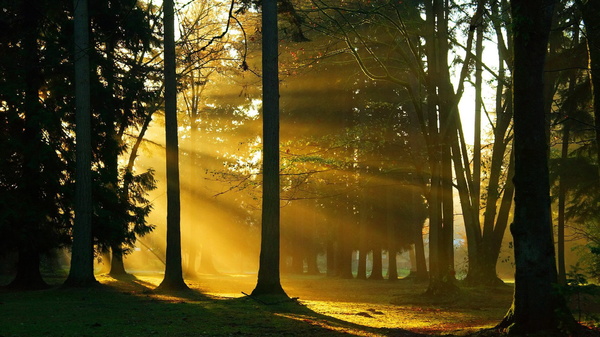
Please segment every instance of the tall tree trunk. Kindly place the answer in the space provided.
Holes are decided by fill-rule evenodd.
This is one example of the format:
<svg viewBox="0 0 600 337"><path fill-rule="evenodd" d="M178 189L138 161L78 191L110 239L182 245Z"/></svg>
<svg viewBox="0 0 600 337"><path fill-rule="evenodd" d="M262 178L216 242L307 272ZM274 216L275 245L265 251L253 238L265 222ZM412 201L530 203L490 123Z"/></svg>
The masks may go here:
<svg viewBox="0 0 600 337"><path fill-rule="evenodd" d="M597 152L597 160L600 164L600 21L598 19L600 16L600 2L596 0L589 0L585 1L577 1L583 3L581 12L582 12L586 33L590 63L590 69L593 91L593 100L595 127L596 131L595 136ZM600 165L599 166L599 173L600 171Z"/></svg>
<svg viewBox="0 0 600 337"><path fill-rule="evenodd" d="M326 250L326 276L331 277L338 275L336 259L338 258L338 250L340 240L338 239L338 243L336 246L336 242L330 233L327 234L325 250Z"/></svg>
<svg viewBox="0 0 600 337"><path fill-rule="evenodd" d="M123 249L121 245L116 245L111 248L111 259L110 270L109 274L112 276L118 276L116 277L127 275L127 273L124 266Z"/></svg>
<svg viewBox="0 0 600 337"><path fill-rule="evenodd" d="M353 255L354 249L353 250L354 244L352 231L348 230L346 223L338 223L338 238L339 242L338 251L338 260L337 258L338 267L336 268L338 272L338 276L345 279L353 279L353 268L352 268L354 259Z"/></svg>
<svg viewBox="0 0 600 337"><path fill-rule="evenodd" d="M90 77L89 58L89 43L88 0L74 0L75 68L76 131L76 169L75 204L74 208L75 218L73 233L72 258L69 274L65 282L65 286L89 286L97 283L93 269L93 260L94 256L92 234L92 194L91 161L92 148L91 139Z"/></svg>
<svg viewBox="0 0 600 337"><path fill-rule="evenodd" d="M554 10L554 0L511 0L513 24L514 56L514 130L515 175L513 180L515 185L515 208L514 221L511 225L511 232L513 236L516 267L513 303L505 317L498 327L506 329L515 334L529 334L568 329L573 326L575 322L566 305L564 298L555 290L554 285L557 281L550 203L548 160L548 146L545 133L544 86L543 71L550 27Z"/></svg>
<svg viewBox="0 0 600 337"><path fill-rule="evenodd" d="M279 150L279 90L278 67L278 38L277 15L277 0L263 0L262 5L262 27L263 39L262 43L263 91L263 178L261 246L257 284L251 295L264 295L287 296L280 283L280 203Z"/></svg>
<svg viewBox="0 0 600 337"><path fill-rule="evenodd" d="M43 279L40 270L40 253L31 250L19 249L16 273L15 279L8 285L8 288L15 289L34 290L45 289L49 287L47 283Z"/></svg>
<svg viewBox="0 0 600 337"><path fill-rule="evenodd" d="M219 274L214 264L213 255L211 245L206 242L202 245L200 255L201 257L199 270L203 273L212 274Z"/></svg>
<svg viewBox="0 0 600 337"><path fill-rule="evenodd" d="M162 290L184 290L189 289L183 280L181 241L180 212L180 192L179 169L178 137L177 122L177 83L176 74L174 8L173 0L165 0L163 4L164 10L164 70L165 92L165 111L166 157L167 195L167 230L166 265L164 278L157 289Z"/></svg>
<svg viewBox="0 0 600 337"><path fill-rule="evenodd" d="M559 284L566 285L565 245L565 232L566 214L565 216L567 193L567 173L565 169L565 165L569 155L569 149L571 121L568 114L577 109L575 100L568 100L563 106L561 110L564 109L564 118L562 122L562 133L561 158L558 187L557 224L557 257L558 279ZM568 90L569 97L575 97L575 90L577 83L577 72L571 71L569 75ZM579 31L575 31L573 38L573 45L576 46L579 42Z"/></svg>
<svg viewBox="0 0 600 337"><path fill-rule="evenodd" d="M374 248L372 251L372 271L370 277L369 275L369 280L382 280L383 278L383 274L382 253L382 249L380 248Z"/></svg>
<svg viewBox="0 0 600 337"><path fill-rule="evenodd" d="M557 253L558 283L562 285L566 285L565 246L565 207L567 190L565 180L566 173L563 167L561 169L560 174L558 198L557 233ZM565 121L562 132L563 132L561 150L561 165L565 163L568 157L568 151L570 134L569 121Z"/></svg>
<svg viewBox="0 0 600 337"><path fill-rule="evenodd" d="M43 227L45 219L43 201L49 196L44 196L44 188L38 184L48 177L43 178L43 160L39 157L43 142L42 138L42 126L40 122L43 118L43 108L40 103L39 92L43 81L40 62L40 49L38 42L40 31L40 22L43 12L31 10L40 6L39 1L32 2L21 2L19 10L23 18L20 27L23 38L21 46L23 58L22 63L25 84L24 88L23 109L19 113L25 116L24 125L22 129L23 143L28 147L23 153L17 193L20 203L25 210L11 210L17 213L22 219L17 220L23 222L10 224L18 230L17 250L18 254L17 271L15 279L10 283L10 287L24 289L39 289L47 286L41 276L39 260L41 237L38 242L29 240L30 231Z"/></svg>
<svg viewBox="0 0 600 337"><path fill-rule="evenodd" d="M115 47L114 36L106 43L106 51L108 63L106 76L109 95L108 110L113 113L108 113L104 116L106 125L106 146L104 150L105 155L104 160L104 168L107 172L107 185L112 185L111 192L118 193L117 186L119 186L119 166L118 162L120 150L120 138L117 132L116 117L118 113L115 104L116 89L114 71L113 71ZM124 265L124 251L122 244L125 240L128 223L122 221L123 215L116 214L117 210L108 210L115 214L108 219L119 223L113 227L119 231L117 242L113 242L110 251L111 255L110 276L123 276L127 274ZM125 192L116 196L120 203L128 203Z"/></svg>
<svg viewBox="0 0 600 337"><path fill-rule="evenodd" d="M387 277L388 281L397 281L399 276L398 272L397 261L397 251L394 249L388 249L387 253L388 259L388 268Z"/></svg>
<svg viewBox="0 0 600 337"><path fill-rule="evenodd" d="M415 277L419 281L427 280L429 273L427 268L427 264L424 245L422 231L419 227L419 233L416 234L415 242L414 246L415 260L416 265L414 266L416 271Z"/></svg>
<svg viewBox="0 0 600 337"><path fill-rule="evenodd" d="M448 4L446 0L434 0L426 5L427 24L429 28L428 42L431 46L427 53L428 65L436 65L427 70L430 82L428 89L429 105L435 104L434 111L431 111L430 123L439 124L439 130L436 125L431 125L431 135L438 134L430 141L436 145L432 158L434 158L432 186L432 194L436 196L437 219L430 217L430 283L426 292L431 295L442 295L455 292L458 288L455 283L453 243L453 219L454 215L452 189L452 162L451 141L456 130L453 123L455 112L453 91L449 76L448 53Z"/></svg>
<svg viewBox="0 0 600 337"><path fill-rule="evenodd" d="M368 252L365 247L364 249L359 249L357 254L358 258L357 267L357 274L356 278L359 279L366 279L367 277L367 260Z"/></svg>
<svg viewBox="0 0 600 337"><path fill-rule="evenodd" d="M387 212L386 217L386 224L387 242L385 242L387 247L388 257L388 270L387 275L389 281L398 281L398 271L396 259L397 247L396 229L397 225L397 220L392 214L392 212ZM391 210L394 203L394 196L391 186L386 186L384 192L385 190L386 202L386 209Z"/></svg>
<svg viewBox="0 0 600 337"><path fill-rule="evenodd" d="M366 214L367 212L364 200L359 200L359 220L358 224L359 228L358 239L358 255L357 278L360 279L367 279L367 265L369 250L369 240L370 242L369 234L369 230L367 227L367 218Z"/></svg>

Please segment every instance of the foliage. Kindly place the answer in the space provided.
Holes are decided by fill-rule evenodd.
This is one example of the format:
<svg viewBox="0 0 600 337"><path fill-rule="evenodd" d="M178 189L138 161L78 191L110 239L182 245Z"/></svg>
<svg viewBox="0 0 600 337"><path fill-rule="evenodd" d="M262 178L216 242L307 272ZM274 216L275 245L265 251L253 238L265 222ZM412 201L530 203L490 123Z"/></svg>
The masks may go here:
<svg viewBox="0 0 600 337"><path fill-rule="evenodd" d="M7 192L0 197L0 226L2 254L25 249L39 254L69 244L73 212L74 162L73 57L72 1L38 2L34 11L27 1L15 1L10 3L3 3L0 18L1 25L7 27L0 36L0 45L3 51L0 62L0 84L1 154L6 159L0 167L0 187ZM158 46L156 19L152 5L123 0L107 2L90 2L92 45L96 46L91 53L92 71L91 76L94 135L93 170L95 204L94 217L96 241L101 248L118 242L131 245L137 235L143 235L154 228L145 223L151 206L145 195L155 187L152 170L139 174L119 169L119 161L125 154L134 132L146 118L159 92L148 82L157 79L155 66L147 58L153 48Z"/></svg>

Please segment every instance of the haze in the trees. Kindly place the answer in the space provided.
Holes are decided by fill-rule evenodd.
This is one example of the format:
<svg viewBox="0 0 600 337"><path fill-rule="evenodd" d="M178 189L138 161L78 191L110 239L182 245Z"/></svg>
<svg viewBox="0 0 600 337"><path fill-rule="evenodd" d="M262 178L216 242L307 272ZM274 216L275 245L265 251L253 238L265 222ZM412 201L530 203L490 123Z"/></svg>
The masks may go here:
<svg viewBox="0 0 600 337"><path fill-rule="evenodd" d="M287 298L288 279L313 280L316 287L327 276L351 287L365 280L374 288L391 289L375 280L429 279L429 285L416 282L415 295L455 296L460 284L498 286L512 271L502 239L512 212L513 171L517 190L514 228L517 268L514 306L499 327L525 331L553 329L571 317L549 312L566 306L552 290L556 272L553 267L549 184L535 184L549 180L556 188L560 221L557 241L562 248L571 226L591 240L597 239L598 175L592 97L594 87L588 69L590 19L581 26L581 11L589 2L562 3L554 17L550 43L533 38L527 41L507 39L524 21L548 26L548 17L521 21L510 16L508 0L459 2L429 1L273 1L262 4L256 1L166 3L164 20L150 3L125 1L90 2L89 71L75 71L71 30L72 4L57 6L38 0L39 12L31 12L24 0L5 4L0 14L0 28L18 27L0 35L0 114L0 187L8 192L0 195L0 267L15 265L13 287L42 288L46 271L77 262L79 240L70 241L79 212L74 187L85 180L77 177L75 147L80 145L75 101L82 97L77 75L88 73L90 82L91 149L90 153L92 248L85 248L87 273L93 280L93 254L113 253L111 275L118 276L128 272L165 273L160 289L187 289L186 280L258 278L253 294ZM461 117L458 104L469 81L477 88L468 109L478 110L475 125ZM535 121L523 120L522 95L526 93ZM546 62L535 55L523 66L523 52L548 50ZM572 258L566 248L560 274L566 276ZM526 86L517 75L525 69L536 74L524 76L538 81ZM588 257L597 262L599 248L593 244L585 247ZM465 139L465 128L475 128L476 140L472 147ZM541 212L524 220L523 202L540 202L524 208ZM544 269L532 278L522 261ZM532 151L513 156L513 127L518 135L514 149ZM478 132L486 118L491 126L489 134ZM533 253L521 254L535 237ZM262 27L261 16L270 17L268 28ZM541 262L531 258L534 252L546 258ZM527 169L530 158L540 165ZM164 28L164 48L158 32ZM498 62L487 62L494 53ZM520 114L513 126L513 112ZM496 267L508 270L499 275Z"/></svg>

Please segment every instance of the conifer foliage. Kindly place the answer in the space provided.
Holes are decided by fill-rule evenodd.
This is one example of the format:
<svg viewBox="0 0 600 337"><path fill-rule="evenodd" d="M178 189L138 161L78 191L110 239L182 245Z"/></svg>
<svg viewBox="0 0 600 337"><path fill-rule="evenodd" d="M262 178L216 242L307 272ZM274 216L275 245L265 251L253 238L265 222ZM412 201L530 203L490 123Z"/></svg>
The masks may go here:
<svg viewBox="0 0 600 337"><path fill-rule="evenodd" d="M40 1L3 1L0 13L0 48L3 52L0 56L0 154L5 158L0 165L0 188L5 192L0 197L0 254L18 256L17 276L11 285L23 288L39 288L45 285L39 274L40 256L71 245L74 204L78 197L74 194L75 174L75 124L75 78L74 63L81 60L74 57L73 19L76 1ZM145 194L155 186L152 172L131 172L118 165L118 157L126 153L132 136L157 103L158 87L147 84L156 78L156 69L148 59L148 53L161 44L156 33L155 8L137 1L119 0L113 1L90 2L88 47L84 47L79 55L89 56L90 112L91 141L90 166L91 186L85 188L95 201L91 210L91 228L93 244L99 250L122 246L125 253L137 236L145 234L154 228L145 220L151 208Z"/></svg>

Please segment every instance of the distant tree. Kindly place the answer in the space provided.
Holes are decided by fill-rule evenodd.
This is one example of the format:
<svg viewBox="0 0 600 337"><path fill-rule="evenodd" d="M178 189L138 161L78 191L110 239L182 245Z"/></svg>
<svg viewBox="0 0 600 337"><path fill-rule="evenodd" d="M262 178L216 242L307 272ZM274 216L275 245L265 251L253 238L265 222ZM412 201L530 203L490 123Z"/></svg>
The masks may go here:
<svg viewBox="0 0 600 337"><path fill-rule="evenodd" d="M75 219L73 230L73 240L71 266L65 285L70 286L90 286L97 282L94 275L93 264L94 253L92 231L92 193L91 160L92 155L91 132L90 84L89 57L90 50L89 37L89 29L88 0L74 0L75 48L74 60L75 68L76 132L77 143L76 148L76 182L75 205L74 209Z"/></svg>
<svg viewBox="0 0 600 337"><path fill-rule="evenodd" d="M217 68L233 68L232 64L240 62L231 58L230 51L235 49L237 42L235 38L231 38L228 34L235 22L241 27L240 21L234 16L235 1L230 4L217 4L206 2L199 2L189 7L185 15L180 20L180 29L182 37L177 49L179 77L183 104L179 114L181 125L187 126L181 134L187 141L183 146L181 166L188 166L194 173L183 176L188 179L181 184L188 187L190 196L197 201L201 196L202 176L198 173L202 168L207 169L215 164L222 168L222 162L211 161L210 157L202 155L204 149L209 146L209 142L214 140L207 131L215 126L215 120L209 117L211 108L208 106L205 92L211 90L211 84L216 83L213 79L218 72ZM185 269L186 275L194 276L198 269L204 273L213 274L217 273L213 260L214 248L214 236L211 236L210 225L207 221L198 221L190 224L182 246L188 257ZM218 104L230 105L231 100L220 100ZM224 20L222 14L227 12L229 8L228 15ZM200 256L199 267L196 259ZM219 138L224 135L220 131ZM235 131L229 133L235 136Z"/></svg>
<svg viewBox="0 0 600 337"><path fill-rule="evenodd" d="M503 283L496 273L497 263L506 229L508 224L514 189L511 179L514 168L512 157L512 90L510 83L512 64L512 44L504 38L510 31L507 11L501 9L508 7L508 1L478 1L477 10L487 14L474 17L468 29L476 28L477 33L475 63L476 67L475 76L475 120L472 174L469 173L469 165L456 165L458 177L466 177L457 180L459 193L465 219L465 229L468 251L468 269L465 283L472 285L495 285ZM493 141L489 146L482 146L481 120L484 104L482 95L483 83L482 73L484 69L495 79L496 92L494 106L494 119L488 114L488 120L491 120ZM483 46L482 35L488 27L492 27L492 32L497 44L498 70L493 74L483 61ZM468 154L463 150L463 157L468 159Z"/></svg>
<svg viewBox="0 0 600 337"><path fill-rule="evenodd" d="M557 275L554 249L550 203L548 160L548 145L545 130L545 115L543 91L544 85L544 63L555 2L554 0L511 0L511 7L513 22L514 62L514 116L515 138L514 142L515 164L515 211L514 220L510 228L513 236L516 268L515 277L515 289L513 303L504 319L498 326L514 334L528 334L572 329L575 322L567 307L564 299L554 286L557 282Z"/></svg>
<svg viewBox="0 0 600 337"><path fill-rule="evenodd" d="M363 1L342 2L334 1L312 1L315 10L311 10L308 17L314 17L313 24L327 36L336 38L345 46L335 45L354 57L358 66L366 76L375 81L387 81L395 84L406 97L403 106L410 114L418 129L417 134L411 139L415 152L426 153L426 159L414 165L427 189L425 194L429 205L430 286L427 292L436 296L457 291L454 273L453 238L454 207L453 188L458 187L464 212L465 224L473 228L478 228L478 211L471 204L471 200L478 200L479 196L471 198L469 163L458 110L458 103L464 91L464 83L469 71L473 55L471 51L475 29L469 29L465 34L467 41L466 46L460 46L466 50L457 87L452 83L451 68L452 47L460 44L453 33L465 19L458 22L448 20L459 7L444 1L407 2ZM485 9L477 7L469 27L476 28ZM416 145L419 141L426 145L420 148ZM390 32L389 37L382 32Z"/></svg>
<svg viewBox="0 0 600 337"><path fill-rule="evenodd" d="M257 284L251 295L264 295L287 296L280 283L280 178L279 173L280 169L279 150L279 88L278 47L277 0L265 0L262 4L262 47L263 103L263 151L262 170L263 174L261 246L258 276Z"/></svg>

